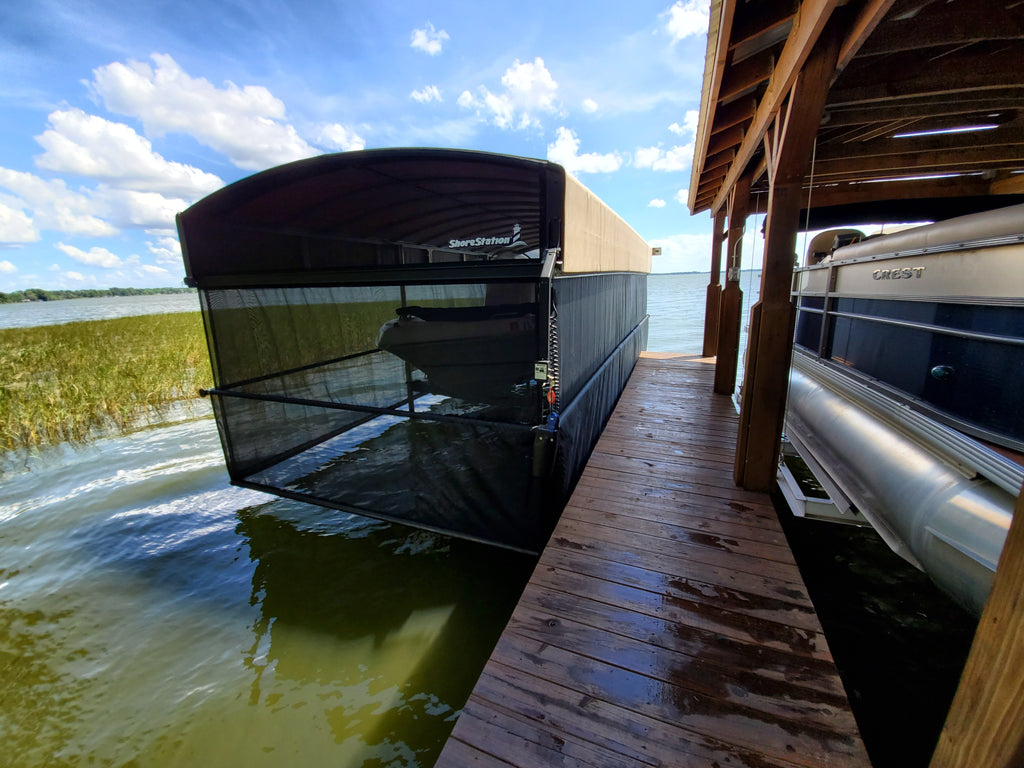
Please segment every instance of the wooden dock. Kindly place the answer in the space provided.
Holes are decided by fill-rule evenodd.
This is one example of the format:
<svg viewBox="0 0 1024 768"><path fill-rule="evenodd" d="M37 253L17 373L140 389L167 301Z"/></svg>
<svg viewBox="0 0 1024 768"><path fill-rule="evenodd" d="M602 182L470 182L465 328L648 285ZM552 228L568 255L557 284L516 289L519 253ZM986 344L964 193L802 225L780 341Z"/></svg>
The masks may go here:
<svg viewBox="0 0 1024 768"><path fill-rule="evenodd" d="M639 362L515 610L436 765L445 768L468 766L729 766L870 766L819 622L767 495L736 489L731 476L738 418L729 398L712 394L713 361L694 357L661 359L645 355Z"/></svg>

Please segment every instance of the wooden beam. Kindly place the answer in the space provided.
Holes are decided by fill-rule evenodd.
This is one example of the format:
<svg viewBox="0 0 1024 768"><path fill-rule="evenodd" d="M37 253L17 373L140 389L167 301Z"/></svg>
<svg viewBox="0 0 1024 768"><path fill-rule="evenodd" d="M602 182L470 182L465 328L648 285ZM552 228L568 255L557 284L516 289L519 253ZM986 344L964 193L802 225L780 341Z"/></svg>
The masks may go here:
<svg viewBox="0 0 1024 768"><path fill-rule="evenodd" d="M827 129L879 122L944 118L949 118L951 124L963 120L956 116L976 114L980 116L993 113L1011 113L1020 109L1024 103L1024 89L1012 89L999 95L983 92L974 96L965 94L943 98L924 100L907 99L902 101L874 102L843 107L828 105L826 109L826 119L822 127Z"/></svg>
<svg viewBox="0 0 1024 768"><path fill-rule="evenodd" d="M713 187L720 183L720 180L726 177L731 166L719 166L708 171L701 175L698 191L698 196L703 192L705 187L711 186Z"/></svg>
<svg viewBox="0 0 1024 768"><path fill-rule="evenodd" d="M714 192L710 192L705 194L704 194L697 197L692 207L691 214L695 214L703 211L709 209L711 204L714 200Z"/></svg>
<svg viewBox="0 0 1024 768"><path fill-rule="evenodd" d="M931 768L1015 768L1024 764L1024 607L1021 597L1024 592L1024 493L1018 496L1013 518L998 565L992 591L984 609L958 688L930 764Z"/></svg>
<svg viewBox="0 0 1024 768"><path fill-rule="evenodd" d="M864 44L875 31L881 21L893 4L894 0L870 0L860 9L841 46L836 66L837 73L845 69L852 59L861 49Z"/></svg>
<svg viewBox="0 0 1024 768"><path fill-rule="evenodd" d="M720 394L732 394L735 389L739 354L739 344L742 316L742 293L739 282L742 259L742 240L749 208L749 177L742 177L734 186L730 197L728 214L727 277L721 300L719 330L716 352L716 363L714 391Z"/></svg>
<svg viewBox="0 0 1024 768"><path fill-rule="evenodd" d="M913 129L905 130L901 123L887 125L893 136L888 137L876 136L860 142L831 142L819 145L817 157L818 161L880 157L907 154L953 152L958 153L966 150L983 149L999 150L1002 146L1024 144L1024 125L1016 124L990 130L894 138L895 134L902 132L913 132Z"/></svg>
<svg viewBox="0 0 1024 768"><path fill-rule="evenodd" d="M866 67L848 68L847 73L857 72L853 84L847 85L841 76L829 96L829 105L841 105L891 101L895 98L976 93L1024 86L1024 69L1019 65L1024 56L1024 45L1016 41L997 52L972 54L966 53L926 61L908 53L885 60L871 77Z"/></svg>
<svg viewBox="0 0 1024 768"><path fill-rule="evenodd" d="M729 149L708 157L704 170L709 171L728 165L735 159L735 149Z"/></svg>
<svg viewBox="0 0 1024 768"><path fill-rule="evenodd" d="M729 37L732 32L733 21L737 0L712 0L709 10L709 27L702 90L700 113L702 118L698 125L695 140L695 155L691 170L690 193L689 203L692 213L697 211L695 197L699 176L703 169L704 158L709 154L708 145L714 132L713 124L717 111L718 95L729 54Z"/></svg>
<svg viewBox="0 0 1024 768"><path fill-rule="evenodd" d="M866 126L862 125L840 138L843 144L862 144L887 135L893 135L920 121L909 119L904 119L882 123L878 123Z"/></svg>
<svg viewBox="0 0 1024 768"><path fill-rule="evenodd" d="M748 10L741 19L737 20L734 31L730 38L730 50L747 44L756 39L792 23L795 13L794 3L776 3L765 3L761 7Z"/></svg>
<svg viewBox="0 0 1024 768"><path fill-rule="evenodd" d="M726 216L725 211L718 211L712 217L713 226L710 280L706 293L705 317L702 353L705 357L714 356L717 352L719 330L722 287L720 283L722 246L725 233L725 226Z"/></svg>
<svg viewBox="0 0 1024 768"><path fill-rule="evenodd" d="M1024 173L1018 173L1005 178L994 181L990 187L990 193L995 195L1014 194L1024 194Z"/></svg>
<svg viewBox="0 0 1024 768"><path fill-rule="evenodd" d="M868 184L860 183L851 184L846 182L826 184L815 184L811 197L815 208L820 208L885 200L896 200L926 198L979 196L998 193L992 191L990 183L980 176L966 176L962 177L885 182ZM1016 192L1024 192L1023 188Z"/></svg>
<svg viewBox="0 0 1024 768"><path fill-rule="evenodd" d="M734 473L734 482L749 490L769 491L775 483L785 409L795 313L790 298L799 215L803 202L803 180L810 166L812 151L845 29L842 17L836 16L829 21L804 64L790 94L786 112L777 116L773 165L766 223L764 259L759 300L752 309Z"/></svg>
<svg viewBox="0 0 1024 768"><path fill-rule="evenodd" d="M712 135L716 134L743 123L753 118L757 110L757 101L753 98L744 97L719 107L716 111L712 128Z"/></svg>
<svg viewBox="0 0 1024 768"><path fill-rule="evenodd" d="M748 58L741 62L734 65L727 70L724 77L719 98L724 101L737 96L769 79L773 70L776 56L774 50L768 49Z"/></svg>
<svg viewBox="0 0 1024 768"><path fill-rule="evenodd" d="M1006 146L965 148L957 150L893 154L862 157L836 157L817 161L814 168L815 178L822 180L829 178L867 178L904 173L952 172L990 168L1012 168L1024 165L1024 144L1011 144Z"/></svg>
<svg viewBox="0 0 1024 768"><path fill-rule="evenodd" d="M760 148L762 137L785 99L826 23L842 0L804 0L794 20L792 29L765 92L758 105L732 168L721 188L712 207L715 211L722 207L731 188L742 174L746 166Z"/></svg>
<svg viewBox="0 0 1024 768"><path fill-rule="evenodd" d="M908 19L896 19L888 22L872 34L861 47L860 54L864 56L879 56L926 48L939 48L959 46L985 41L1012 40L1024 37L1024 6L1008 7L1006 2L988 3L976 2L956 9L954 24L948 13L929 14L925 12Z"/></svg>
<svg viewBox="0 0 1024 768"><path fill-rule="evenodd" d="M744 136L744 130L742 125L735 125L730 128L714 135L708 145L707 156L710 157L719 153L727 149L733 149L741 144Z"/></svg>

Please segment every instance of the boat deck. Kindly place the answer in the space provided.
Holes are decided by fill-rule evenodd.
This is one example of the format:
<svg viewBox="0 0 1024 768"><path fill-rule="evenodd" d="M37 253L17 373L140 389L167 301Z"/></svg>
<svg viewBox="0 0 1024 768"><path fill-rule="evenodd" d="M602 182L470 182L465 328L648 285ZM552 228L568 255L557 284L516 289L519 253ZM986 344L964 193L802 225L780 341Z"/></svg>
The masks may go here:
<svg viewBox="0 0 1024 768"><path fill-rule="evenodd" d="M730 766L870 766L865 750L820 625L768 496L735 488L731 473L738 417L729 398L712 394L713 361L696 357L661 359L646 354L639 362L509 622L440 755L437 766Z"/></svg>

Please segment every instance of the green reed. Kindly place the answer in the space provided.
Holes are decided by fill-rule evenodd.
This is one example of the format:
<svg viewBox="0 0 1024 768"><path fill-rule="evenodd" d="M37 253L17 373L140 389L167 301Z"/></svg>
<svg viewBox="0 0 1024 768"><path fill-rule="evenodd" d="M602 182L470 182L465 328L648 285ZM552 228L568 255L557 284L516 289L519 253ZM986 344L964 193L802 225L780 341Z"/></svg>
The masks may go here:
<svg viewBox="0 0 1024 768"><path fill-rule="evenodd" d="M198 388L211 386L212 380L200 313L175 313L0 330L0 451L67 442L83 442L97 429L129 430L145 418L158 415L173 402L198 397Z"/></svg>

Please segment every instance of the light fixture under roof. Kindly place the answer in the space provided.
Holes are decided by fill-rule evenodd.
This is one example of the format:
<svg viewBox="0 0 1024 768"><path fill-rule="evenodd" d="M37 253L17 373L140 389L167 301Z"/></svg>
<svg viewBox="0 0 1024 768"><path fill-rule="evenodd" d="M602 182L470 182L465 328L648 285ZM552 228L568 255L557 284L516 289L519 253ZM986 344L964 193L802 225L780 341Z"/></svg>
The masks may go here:
<svg viewBox="0 0 1024 768"><path fill-rule="evenodd" d="M929 136L983 131L995 129L999 125L989 124L984 125L968 126L942 129L926 130L924 131L895 134L893 138L903 138Z"/></svg>

